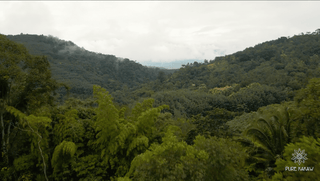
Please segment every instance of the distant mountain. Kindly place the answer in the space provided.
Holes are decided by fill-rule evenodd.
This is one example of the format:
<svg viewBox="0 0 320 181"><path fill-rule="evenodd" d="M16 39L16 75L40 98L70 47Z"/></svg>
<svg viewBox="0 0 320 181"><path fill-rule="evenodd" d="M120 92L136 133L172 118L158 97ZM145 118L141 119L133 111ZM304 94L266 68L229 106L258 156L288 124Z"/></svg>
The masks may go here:
<svg viewBox="0 0 320 181"><path fill-rule="evenodd" d="M155 68L164 69L168 69L163 67L150 66L146 66L146 67L151 68L157 69Z"/></svg>
<svg viewBox="0 0 320 181"><path fill-rule="evenodd" d="M51 36L21 34L19 35L6 35L9 39L22 44L27 47L29 52L34 55L43 55L47 56L50 63L53 76L56 79L60 82L64 82L71 86L71 93L73 94L85 96L92 95L92 86L96 84L101 86L112 92L120 89L124 86L131 88L141 83L146 83L153 80L156 80L159 73L161 70L167 74L176 71L157 68L149 68L133 61L132 60L119 58L113 55L107 55L88 51L78 46L70 41L65 41L55 37Z"/></svg>
<svg viewBox="0 0 320 181"><path fill-rule="evenodd" d="M179 60L170 62L155 62L149 61L143 62L143 64L149 67L154 67L152 66L166 69L177 69L181 68L183 64L193 63L196 62L200 63L201 61L201 63L205 60L195 59L187 59L183 60Z"/></svg>

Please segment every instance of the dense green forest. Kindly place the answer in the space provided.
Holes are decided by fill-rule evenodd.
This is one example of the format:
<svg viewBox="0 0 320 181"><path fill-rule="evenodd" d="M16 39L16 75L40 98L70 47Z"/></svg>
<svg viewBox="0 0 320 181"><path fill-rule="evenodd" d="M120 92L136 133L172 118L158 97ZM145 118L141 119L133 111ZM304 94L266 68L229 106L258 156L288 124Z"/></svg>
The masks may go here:
<svg viewBox="0 0 320 181"><path fill-rule="evenodd" d="M104 180L121 181L139 180L196 181L270 180L277 181L319 180L320 166L320 28L313 33L301 34L265 42L238 52L201 63L196 62L182 66L179 70L173 71L148 68L128 59L121 60L115 56L98 54L84 50L71 42L67 42L54 37L31 35L0 36L0 95L1 141L0 178L5 181L18 180L57 181L63 180L100 181ZM307 154L307 161L297 164L291 158L299 148ZM287 171L285 167L302 167L305 171Z"/></svg>
<svg viewBox="0 0 320 181"><path fill-rule="evenodd" d="M75 97L86 98L93 95L92 86L95 85L99 85L105 88L110 92L121 89L126 87L130 89L142 83L146 83L150 81L156 80L162 71L165 75L172 73L177 70L172 70L156 68L149 68L126 58L119 58L113 55L107 55L91 52L84 49L69 41L60 40L59 38L51 36L21 34L19 35L9 35L6 37L13 41L23 44L32 55L45 55L48 59L53 78L60 82L66 83L70 88L69 93ZM65 89L62 89L58 92L64 96L66 93Z"/></svg>

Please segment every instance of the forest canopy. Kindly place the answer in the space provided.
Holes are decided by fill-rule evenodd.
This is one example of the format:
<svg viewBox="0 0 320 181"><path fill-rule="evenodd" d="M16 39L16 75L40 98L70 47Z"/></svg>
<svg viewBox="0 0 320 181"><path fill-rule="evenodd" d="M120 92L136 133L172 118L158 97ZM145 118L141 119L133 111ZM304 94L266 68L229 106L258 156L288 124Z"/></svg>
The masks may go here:
<svg viewBox="0 0 320 181"><path fill-rule="evenodd" d="M93 53L80 48L72 42L64 41L52 36L30 35L0 36L0 127L1 141L0 178L5 181L20 180L54 181L63 180L111 180L115 181L172 180L226 181L247 180L316 180L319 174L320 144L320 103L320 29L312 33L302 34L265 42L236 53L200 63L196 62L182 66L179 70L172 71L145 67L128 59L121 59L115 56ZM308 158L302 161L301 157L294 162L292 155L297 153ZM295 167L304 170L293 172L285 169Z"/></svg>

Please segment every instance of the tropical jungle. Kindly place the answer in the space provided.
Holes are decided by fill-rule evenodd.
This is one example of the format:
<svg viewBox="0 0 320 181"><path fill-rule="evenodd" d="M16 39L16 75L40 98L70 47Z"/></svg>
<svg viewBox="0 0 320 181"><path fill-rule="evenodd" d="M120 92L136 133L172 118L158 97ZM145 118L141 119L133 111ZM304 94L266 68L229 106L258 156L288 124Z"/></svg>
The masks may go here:
<svg viewBox="0 0 320 181"><path fill-rule="evenodd" d="M258 44L241 51L202 62L195 62L182 65L180 69L167 69L144 66L132 60L88 51L69 41L65 41L53 36L23 34L17 35L0 35L0 133L1 137L0 180L9 181L168 181L310 181L320 180L320 28L313 32L303 33L289 37L283 37ZM293 166L303 170L290 171ZM297 159L293 160L293 154L298 154Z"/></svg>

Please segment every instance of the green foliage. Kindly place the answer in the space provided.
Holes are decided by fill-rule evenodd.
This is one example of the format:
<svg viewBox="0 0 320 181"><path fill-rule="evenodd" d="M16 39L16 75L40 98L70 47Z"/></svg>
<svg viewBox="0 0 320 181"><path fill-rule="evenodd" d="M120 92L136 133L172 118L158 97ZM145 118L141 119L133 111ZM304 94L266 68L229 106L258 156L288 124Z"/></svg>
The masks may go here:
<svg viewBox="0 0 320 181"><path fill-rule="evenodd" d="M32 141L31 142L31 152L35 154L35 156L38 152L36 151L38 147L40 142L42 141L42 146L48 147L48 131L45 129L51 128L51 119L46 117L39 117L32 115L27 116L23 113L13 107L7 107L7 111L9 112L19 119L19 125L21 125L21 128L26 130Z"/></svg>
<svg viewBox="0 0 320 181"><path fill-rule="evenodd" d="M2 102L11 106L15 105L15 107L26 112L26 108L28 108L28 111L35 110L40 107L47 104L53 105L53 97L52 93L62 84L58 84L55 80L51 78L51 72L49 68L49 63L46 57L42 56L33 56L28 53L25 47L20 44L11 41L4 36L0 34L0 57L1 61L0 68L1 95L1 99L5 102Z"/></svg>
<svg viewBox="0 0 320 181"><path fill-rule="evenodd" d="M318 138L317 140L311 137L302 137L299 141L295 143L291 143L286 146L284 152L283 156L284 155L283 159L279 158L276 162L277 167L274 169L278 172L272 178L272 180L284 180L297 181L318 180L318 179L320 172L320 139ZM307 159L304 163L299 164L292 161L293 153L299 149L305 151ZM305 167L313 168L313 171L300 171L299 172L298 167L302 168ZM285 167L297 167L296 170L298 171L285 171Z"/></svg>
<svg viewBox="0 0 320 181"><path fill-rule="evenodd" d="M272 168L275 167L275 162L277 158L283 157L284 146L288 143L297 138L297 120L300 114L299 111L293 102L287 102L280 105L276 104L267 106L259 109L259 111L237 117L233 120L227 123L230 127L230 132L237 131L238 137L234 137L248 148L247 152L250 156L247 161L247 169L251 175L257 176L260 174L259 178L262 179L262 178L266 179L273 175L274 171Z"/></svg>
<svg viewBox="0 0 320 181"><path fill-rule="evenodd" d="M152 108L152 106L154 102L155 101L151 99L147 99L142 103L137 103L133 109L132 110L132 115L133 115L132 119L135 121L137 121L137 120L141 113L151 108Z"/></svg>
<svg viewBox="0 0 320 181"><path fill-rule="evenodd" d="M32 115L28 116L13 107L7 106L6 110L17 118L19 119L19 125L21 125L21 129L25 129L23 130L28 132L27 133L30 138L31 142L31 154L37 156L38 158L38 165L42 165L43 166L43 170L46 180L48 180L46 173L46 162L48 162L48 153L47 153L42 150L46 150L48 148L48 144L49 140L48 139L49 135L47 129L51 127L50 122L51 124L51 119L46 117L39 117Z"/></svg>
<svg viewBox="0 0 320 181"><path fill-rule="evenodd" d="M94 86L94 95L97 99L98 105L96 109L97 119L95 127L98 134L96 135L97 139L94 143L101 152L101 158L103 159L103 163L109 168L115 170L115 176L123 176L129 168L131 160L138 154L143 152L149 147L149 141L152 136L154 123L155 119L160 115L160 111L165 108L169 108L166 106L161 106L156 108L152 108L153 100L151 99L145 100L142 104L138 103L132 110L131 117L118 116L123 114L114 105L111 97L106 90L98 86Z"/></svg>
<svg viewBox="0 0 320 181"><path fill-rule="evenodd" d="M27 170L34 165L33 160L34 160L34 156L32 155L24 155L14 160L14 165L16 170L19 171L23 170Z"/></svg>
<svg viewBox="0 0 320 181"><path fill-rule="evenodd" d="M290 116L293 120L297 120L300 116L300 112L296 105L291 101L287 102L284 102L280 104L274 104L263 107L260 107L258 111L257 112L245 113L239 116L237 116L232 120L227 122L226 125L228 126L229 130L228 129L229 134L232 134L236 136L239 136L249 128L253 126L254 126L254 122L263 116L264 116L268 119L272 117L272 116L283 117L283 116L279 110L284 110L285 108L289 108L289 112ZM292 128L293 133L292 138L293 140L296 135L297 130L293 128L296 127L297 122L293 122L294 126Z"/></svg>
<svg viewBox="0 0 320 181"><path fill-rule="evenodd" d="M153 142L161 144L162 142L162 138L165 134L166 133L169 126L175 126L180 128L180 131L175 132L175 135L179 141L183 141L181 140L187 141L188 136L189 132L195 129L196 128L194 124L192 119L181 118L173 119L171 114L167 112L163 113L161 113L155 122L154 127L153 137L151 142Z"/></svg>
<svg viewBox="0 0 320 181"><path fill-rule="evenodd" d="M258 147L264 150L266 154L260 156L270 161L275 160L276 157L282 157L282 153L284 149L284 147L290 140L289 136L290 132L291 123L292 121L289 117L289 113L285 110L282 117L278 118L277 116L273 116L269 119L263 118L265 117L261 117L257 120L257 124L251 127L246 130L245 135L250 137L254 144ZM278 110L281 111L283 110Z"/></svg>
<svg viewBox="0 0 320 181"><path fill-rule="evenodd" d="M174 130L172 126L167 132L165 137L163 139L163 143L160 145L155 144L151 146L149 150L142 154L137 156L132 162L130 170L126 176L129 177L132 173L134 176L133 180L179 180L198 179L202 176L199 172L200 167L195 167L200 165L201 161L205 161L208 156L204 151L200 152L195 150L192 146L188 146L185 142L179 142L174 135ZM195 166L193 170L184 168L184 164L190 164ZM198 177L189 174L193 172L200 174Z"/></svg>
<svg viewBox="0 0 320 181"><path fill-rule="evenodd" d="M103 88L96 86L94 86L94 95L98 102L99 106L96 110L97 114L96 129L97 127L96 131L100 131L97 136L98 138L97 143L104 144L106 144L109 140L117 135L119 131L119 112L113 104L111 97Z"/></svg>
<svg viewBox="0 0 320 181"><path fill-rule="evenodd" d="M144 148L147 148L149 143L149 141L147 137L145 136L141 136L134 138L128 147L127 153L127 157L129 155L132 150L136 148L139 151L144 150Z"/></svg>
<svg viewBox="0 0 320 181"><path fill-rule="evenodd" d="M121 177L117 178L117 181L132 181L130 178L126 177Z"/></svg>
<svg viewBox="0 0 320 181"><path fill-rule="evenodd" d="M212 104L223 104L221 99L217 98L218 99L214 99L213 95L204 93L187 90L179 90L177 91L173 91L159 92L155 94L151 97L155 99L155 105L157 106L161 105L166 104L170 106L169 112L175 116L183 116L185 115L190 118L194 115L205 113L207 111L211 110L212 106Z"/></svg>
<svg viewBox="0 0 320 181"><path fill-rule="evenodd" d="M79 142L83 141L82 138L84 133L84 129L82 123L77 120L78 118L78 111L74 109L72 109L68 111L63 115L59 115L60 118L59 123L55 124L53 131L54 135L54 140L56 144L58 144L62 142L63 140L68 141Z"/></svg>
<svg viewBox="0 0 320 181"><path fill-rule="evenodd" d="M242 111L247 112L256 111L261 107L266 106L272 104L278 104L285 100L288 96L286 92L285 91L278 88L273 87L265 85L261 85L258 83L252 83L247 86L242 88L238 91L230 94L229 99L231 103L232 105L233 103L233 110L236 111Z"/></svg>
<svg viewBox="0 0 320 181"><path fill-rule="evenodd" d="M15 169L18 174L16 175L21 175L21 178L24 180L32 180L33 175L29 172L32 171L35 167L35 162L36 164L35 158L37 158L33 155L24 155L20 157L15 159L13 163Z"/></svg>
<svg viewBox="0 0 320 181"><path fill-rule="evenodd" d="M179 142L174 134L175 131L179 131L178 127L169 127L161 145L155 144L150 147L146 152L138 156L132 161L130 170L126 175L128 179L133 174L132 180L210 180L246 180L247 175L243 168L246 155L240 145L235 143L230 140L225 140L214 138L206 139L202 136L198 136L195 141L195 145L193 146L188 145L184 142Z"/></svg>
<svg viewBox="0 0 320 181"><path fill-rule="evenodd" d="M206 152L209 156L205 163L206 169L204 180L222 180L220 181L229 180L248 180L248 174L245 169L245 161L248 156L244 148L240 144L235 142L228 138L228 139L223 138L211 137L208 139L206 139L202 136L197 136L194 142L194 147L198 150L202 150Z"/></svg>
<svg viewBox="0 0 320 181"><path fill-rule="evenodd" d="M33 56L29 54L26 48L22 45L9 40L4 35L0 35L0 108L1 134L1 150L2 154L1 162L4 162L6 167L10 168L15 159L18 155L31 154L37 156L39 162L35 162L37 167L42 167L46 176L46 163L48 159L48 154L47 150L49 141L49 135L48 130L51 126L51 120L46 116L50 116L50 113L46 113L54 104L54 93L61 85L51 78L51 73L47 58L43 56ZM32 148L26 152L21 153L23 149L16 144L20 144ZM20 139L22 134L28 139ZM11 178L9 176L4 179ZM20 132L25 132L25 134Z"/></svg>
<svg viewBox="0 0 320 181"><path fill-rule="evenodd" d="M8 35L7 38L20 43L27 47L31 54L38 55L47 55L52 71L53 75L59 82L63 82L67 84L71 87L70 92L73 95L84 98L88 97L92 95L92 85L99 85L105 88L111 92L118 90L124 85L131 88L141 83L146 83L153 80L156 80L160 70L144 66L132 60L119 58L113 55L107 55L91 52L79 47L71 41L65 41L53 36L45 36L23 34L19 35ZM176 70L161 70L166 74L167 74ZM59 93L65 95L66 91L60 89Z"/></svg>
<svg viewBox="0 0 320 181"><path fill-rule="evenodd" d="M228 134L231 134L235 136L239 136L252 125L253 121L257 119L257 115L256 112L252 112L250 113L244 113L241 115L237 116L233 119L227 122L226 124L228 127Z"/></svg>
<svg viewBox="0 0 320 181"><path fill-rule="evenodd" d="M170 112L164 112L166 113L161 113L157 119L155 120L152 138L151 137L150 142L155 143L161 144L162 143L162 139L170 126L174 126L179 128L179 130L174 133L178 141L187 141L189 137L189 133L195 129L196 129L196 127L193 123L193 119L179 118L173 118L172 114L168 113Z"/></svg>
<svg viewBox="0 0 320 181"><path fill-rule="evenodd" d="M170 113L177 117L185 116L190 118L199 114L205 117L209 111L211 111L215 108L219 108L224 109L228 111L235 112L246 112L257 111L258 108L272 104L280 103L287 98L287 93L285 90L281 90L281 88L277 88L265 85L261 85L257 83L254 83L240 89L234 88L227 88L221 93L207 93L203 92L187 90L168 91L155 93L152 97L155 99L155 104L158 105L166 104L170 106ZM221 92L220 88L213 89L217 92ZM228 93L227 90L231 90Z"/></svg>
<svg viewBox="0 0 320 181"><path fill-rule="evenodd" d="M189 133L196 129L197 129L193 119L179 118L176 121L175 119L171 125L176 126L180 128L180 131L176 132L175 134L178 140L181 141L186 141L189 145L188 139L190 139Z"/></svg>
<svg viewBox="0 0 320 181"><path fill-rule="evenodd" d="M161 70L158 74L157 79L161 82L159 83L163 83L165 81L166 77L164 72L162 71Z"/></svg>
<svg viewBox="0 0 320 181"><path fill-rule="evenodd" d="M73 97L70 97L64 101L64 104L59 107L58 111L62 112L63 113L71 109L73 109L77 110L77 114L80 119L93 119L93 118L95 114L94 110L94 106L96 106L96 104L94 100L92 98L83 100L81 99L77 99Z"/></svg>
<svg viewBox="0 0 320 181"><path fill-rule="evenodd" d="M55 171L64 163L68 163L72 158L76 152L77 148L75 144L75 143L68 141L64 141L57 146L56 147L53 154L51 162L52 162L52 166L53 166Z"/></svg>
<svg viewBox="0 0 320 181"><path fill-rule="evenodd" d="M158 92L162 91L182 89L202 89L204 86L212 92L227 95L239 87L245 87L252 83L258 83L264 86L268 86L268 90L263 92L263 99L262 103L255 101L255 103L262 104L269 101L280 101L272 103L279 103L287 99L292 100L294 93L293 91L303 88L306 84L308 79L315 77L320 77L319 68L319 57L320 53L318 45L320 41L320 37L317 33L312 35L305 35L295 36L290 38L282 37L276 40L265 42L236 53L222 57L217 57L208 64L197 64L184 66L172 74L165 82L172 85L169 89L162 86L157 86L155 82L143 86L148 87ZM252 107L259 108L252 103ZM225 90L220 90L223 88L229 88ZM257 93L254 98L260 95ZM254 88L260 92L259 88ZM250 99L250 95L245 99Z"/></svg>
<svg viewBox="0 0 320 181"><path fill-rule="evenodd" d="M230 95L234 92L235 92L239 91L240 87L240 85L239 84L235 84L231 86L227 86L220 88L216 88L218 87L209 90L209 93L214 94L221 94L225 96L229 96Z"/></svg>
<svg viewBox="0 0 320 181"><path fill-rule="evenodd" d="M232 112L222 108L215 108L212 110L207 112L207 115L204 117L200 115L194 116L193 119L194 119L193 124L196 125L196 129L189 133L188 141L186 142L191 143L192 143L193 139L199 134L200 134L206 137L210 136L225 137L232 135L232 134L227 132L228 127L226 123L231 120L238 115L242 115L241 114L240 112Z"/></svg>
<svg viewBox="0 0 320 181"><path fill-rule="evenodd" d="M271 180L290 180L316 180L319 174L320 116L320 80L319 61L320 51L319 47L320 35L318 30L316 33L285 38L263 43L239 52L202 63L195 62L184 66L178 71L170 75L168 70L150 69L127 59L121 59L111 55L96 54L77 47L74 43L64 41L54 37L23 35L7 37L25 43L32 54L45 54L49 57L30 55L26 48L0 34L0 120L1 136L0 179L5 180L121 180L125 181L136 180ZM312 173L284 171L285 166L296 165L291 160L292 153L299 148L304 149L308 155L308 159L302 166L316 167ZM55 78L69 82L72 88L73 97L66 98L55 94L57 89L63 85L51 78L51 69ZM81 99L93 93L93 98ZM58 93L65 94L65 90L60 89ZM284 102L294 98L295 102ZM56 106L57 102L65 104ZM92 87L93 84L101 85Z"/></svg>
<svg viewBox="0 0 320 181"><path fill-rule="evenodd" d="M108 171L110 171L110 169L106 169L103 165L99 155L93 154L91 154L86 156L80 157L74 165L74 170L77 174L77 176L79 179L80 180L86 181L93 180L103 180L103 178L108 178Z"/></svg>
<svg viewBox="0 0 320 181"><path fill-rule="evenodd" d="M149 137L153 136L152 135L154 123L155 119L160 115L161 110L162 110L169 107L165 105L155 108L151 108L143 112L141 112L139 117L137 118L136 125L138 129L136 130L140 133ZM153 103L155 101L151 99ZM144 101L145 102L149 100ZM135 120L134 118L133 120Z"/></svg>
<svg viewBox="0 0 320 181"><path fill-rule="evenodd" d="M312 136L316 138L320 137L320 105L320 78L315 78L310 80L306 88L299 90L296 95L295 100L298 106L302 113L300 120L301 125L300 123L301 134L304 135Z"/></svg>
<svg viewBox="0 0 320 181"><path fill-rule="evenodd" d="M272 168L275 166L275 162L277 158L282 158L283 156L284 146L292 140L292 123L294 120L291 114L288 107L274 106L268 106L272 109L261 110L257 116L257 121L250 126L244 133L245 137L241 142L246 144L247 146L251 147L248 152L251 156L248 162L253 166L258 168L251 170L257 173L261 172L261 169L267 169L262 173L268 175L265 177L270 177L274 172Z"/></svg>

